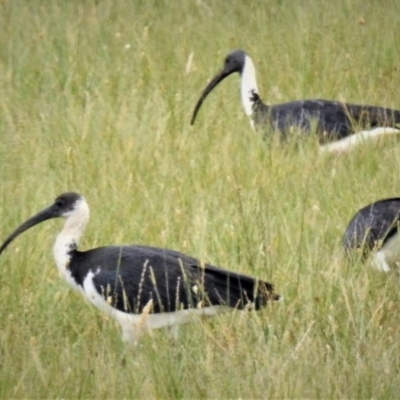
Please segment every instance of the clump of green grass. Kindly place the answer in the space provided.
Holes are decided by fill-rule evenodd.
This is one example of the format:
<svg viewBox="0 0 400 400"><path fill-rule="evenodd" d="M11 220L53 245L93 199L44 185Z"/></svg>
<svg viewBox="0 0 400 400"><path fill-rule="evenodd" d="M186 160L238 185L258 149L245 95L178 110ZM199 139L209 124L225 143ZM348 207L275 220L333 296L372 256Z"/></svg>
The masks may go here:
<svg viewBox="0 0 400 400"><path fill-rule="evenodd" d="M286 300L258 313L245 314L237 312L180 329L179 341L172 344L161 330L145 337L134 351L123 346L117 326L85 302L58 277L50 250L60 226L56 221L36 228L17 239L1 258L0 397L89 398L396 398L398 385L400 322L398 279L371 270L360 263L345 261L339 243L347 222L358 209L376 199L400 193L398 144L395 137L360 149L345 157L319 156L314 139L282 147L276 140L264 142L250 129L239 102L237 78L227 79L205 103L194 128L189 126L191 112L201 88L221 65L225 53L234 48L246 49L256 62L261 94L269 104L301 98L330 98L400 108L397 91L398 69L399 6L393 2L289 2L157 2L51 2L1 1L0 6L0 119L1 235L3 239L20 223L65 190L77 190L88 199L93 215L81 245L85 248L117 243L140 243L176 249L228 268L274 282Z"/></svg>

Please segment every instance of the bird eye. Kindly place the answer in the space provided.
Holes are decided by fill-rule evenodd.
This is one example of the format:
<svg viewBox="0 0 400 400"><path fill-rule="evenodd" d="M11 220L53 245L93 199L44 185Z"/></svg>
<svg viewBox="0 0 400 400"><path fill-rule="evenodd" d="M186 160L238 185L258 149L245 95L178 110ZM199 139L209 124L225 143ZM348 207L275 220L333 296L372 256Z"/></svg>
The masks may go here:
<svg viewBox="0 0 400 400"><path fill-rule="evenodd" d="M62 199L56 199L55 204L57 205L55 206L62 207L64 204L64 200Z"/></svg>

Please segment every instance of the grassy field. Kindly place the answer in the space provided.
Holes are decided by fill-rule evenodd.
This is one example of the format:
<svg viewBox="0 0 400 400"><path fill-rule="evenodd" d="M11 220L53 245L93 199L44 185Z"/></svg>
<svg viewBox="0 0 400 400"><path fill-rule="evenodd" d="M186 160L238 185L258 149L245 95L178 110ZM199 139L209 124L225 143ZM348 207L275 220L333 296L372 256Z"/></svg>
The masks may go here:
<svg viewBox="0 0 400 400"><path fill-rule="evenodd" d="M143 399L190 398L397 398L400 385L400 297L398 277L379 273L360 263L345 260L339 242L349 219L359 208L378 198L400 195L400 157L398 139L389 138L376 145L363 146L346 157L320 156L313 138L282 148L277 142L267 143L251 130L240 105L237 76L229 78L205 101L194 128L189 125L192 110L202 88L220 67L227 52L243 47L255 61L261 95L268 104L303 98L326 98L400 108L399 84L400 80L400 3L393 0L287 1L104 1L77 1L1 0L0 5L0 221L0 238L4 238L25 219L51 203L57 195L70 189L84 194L91 207L91 220L81 243L81 249L110 244L137 243L176 249L224 267L271 281L286 300L253 315L236 313L181 328L178 343L172 343L162 330L146 336L133 351L122 344L118 327L72 291L56 272L51 249L62 221L47 222L17 239L0 258L0 398L138 398Z"/></svg>

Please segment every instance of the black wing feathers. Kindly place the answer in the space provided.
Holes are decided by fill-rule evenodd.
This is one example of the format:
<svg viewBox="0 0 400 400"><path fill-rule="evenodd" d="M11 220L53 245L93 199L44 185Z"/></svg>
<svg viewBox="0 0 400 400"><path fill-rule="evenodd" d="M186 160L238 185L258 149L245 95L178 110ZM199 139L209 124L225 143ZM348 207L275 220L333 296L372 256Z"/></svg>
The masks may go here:
<svg viewBox="0 0 400 400"><path fill-rule="evenodd" d="M296 101L270 106L265 105L256 93L253 97L254 122L258 128L269 124L272 129L280 131L285 139L290 133L292 127L311 133L313 126L320 135L320 142L326 142L344 138L355 132L355 129L368 129L376 127L396 127L400 122L400 111L373 106L344 103L317 99Z"/></svg>
<svg viewBox="0 0 400 400"><path fill-rule="evenodd" d="M267 283L258 281L254 278L224 270L208 264L201 264L199 260L175 251L144 246L123 246L99 248L85 252L77 252L71 261L70 268L72 274L81 285L90 269L95 274L93 281L98 292L113 306L122 311L132 313L140 313L147 304L152 300L152 312L156 313L176 311L181 309L196 308L212 305L224 305L241 309L251 302L256 309L266 304L269 298L279 299L273 292L273 286ZM86 268L81 267L86 264Z"/></svg>
<svg viewBox="0 0 400 400"><path fill-rule="evenodd" d="M342 240L345 250L349 252L358 248L362 249L364 257L370 251L381 246L391 237L398 232L398 227L400 219L400 198L391 198L375 202L359 210L352 219L348 225Z"/></svg>

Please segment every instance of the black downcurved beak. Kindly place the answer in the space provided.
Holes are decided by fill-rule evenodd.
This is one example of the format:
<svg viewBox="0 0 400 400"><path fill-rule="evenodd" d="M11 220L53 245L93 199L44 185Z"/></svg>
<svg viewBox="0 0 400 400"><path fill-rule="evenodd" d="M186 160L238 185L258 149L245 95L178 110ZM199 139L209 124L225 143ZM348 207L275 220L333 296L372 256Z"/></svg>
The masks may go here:
<svg viewBox="0 0 400 400"><path fill-rule="evenodd" d="M11 234L7 238L3 243L0 248L0 255L4 251L7 246L18 236L30 228L40 223L49 219L55 218L60 216L55 207L51 205L29 219L22 224Z"/></svg>
<svg viewBox="0 0 400 400"><path fill-rule="evenodd" d="M191 125L193 125L195 121L198 112L203 102L208 95L218 84L235 71L228 71L224 68L213 78L204 90L195 107L192 117L191 121Z"/></svg>

